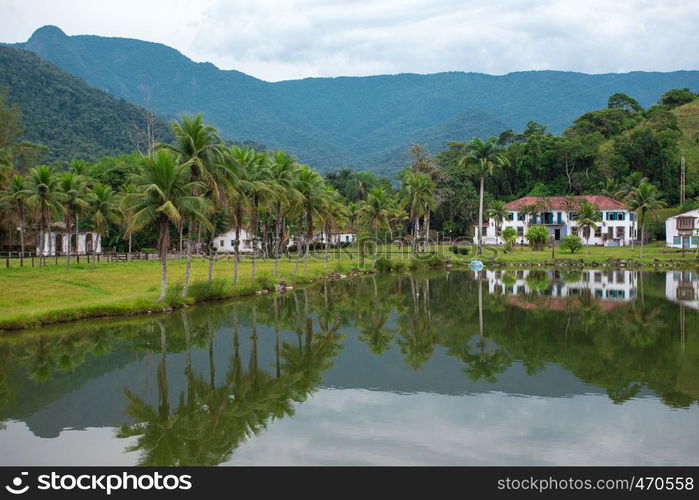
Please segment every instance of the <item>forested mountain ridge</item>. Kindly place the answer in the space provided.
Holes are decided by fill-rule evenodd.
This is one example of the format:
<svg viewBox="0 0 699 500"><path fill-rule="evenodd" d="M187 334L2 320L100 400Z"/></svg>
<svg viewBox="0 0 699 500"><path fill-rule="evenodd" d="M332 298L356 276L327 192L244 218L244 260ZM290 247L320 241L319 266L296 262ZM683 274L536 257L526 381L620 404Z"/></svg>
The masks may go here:
<svg viewBox="0 0 699 500"><path fill-rule="evenodd" d="M78 159L95 160L104 156L127 152L145 146L145 139L142 135L146 128L144 109L91 87L81 79L68 73L30 52L6 46L0 46L0 88L6 88L8 102L19 106L24 133L22 139L48 147L42 157L46 161ZM153 117L156 138L167 139L171 136L167 123L157 117Z"/></svg>
<svg viewBox="0 0 699 500"><path fill-rule="evenodd" d="M666 73L587 74L552 71L517 72L501 76L456 72L425 75L407 74L360 77L314 78L272 83L263 81L237 71L220 70L210 63L195 63L177 51L164 45L137 40L83 35L69 37L56 27L47 26L37 30L27 42L18 45L51 61L96 87L137 104L143 104L146 96L153 110L164 116L201 112L229 140L253 140L294 153L301 161L323 171L345 166L391 175L406 164L405 153L411 143L423 143L432 154L445 148L447 142L496 135L504 129L523 130L530 119L546 125L551 132L560 133L584 112L604 106L608 97L618 91L631 95L645 108L670 88L699 88L699 71L681 71Z"/></svg>

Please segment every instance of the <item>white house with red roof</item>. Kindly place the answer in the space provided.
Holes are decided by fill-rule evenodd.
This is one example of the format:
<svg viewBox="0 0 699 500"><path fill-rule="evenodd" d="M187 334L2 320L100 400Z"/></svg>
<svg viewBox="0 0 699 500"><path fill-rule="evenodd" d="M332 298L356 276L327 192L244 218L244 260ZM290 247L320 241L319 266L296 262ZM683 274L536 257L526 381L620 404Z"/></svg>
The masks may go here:
<svg viewBox="0 0 699 500"><path fill-rule="evenodd" d="M518 232L517 244L528 244L525 234L532 225L542 225L548 229L551 238L557 241L570 234L575 234L583 238L583 244L613 246L623 246L628 245L637 238L637 229L635 215L625 204L606 196L598 195L583 195L574 197L554 196L543 197L527 196L504 204L508 214L502 222L491 218L482 225L482 243L487 244L502 244L501 231L507 227L512 227ZM581 228L577 222L577 211L584 200L595 205L601 213L601 222L587 234L586 228Z"/></svg>

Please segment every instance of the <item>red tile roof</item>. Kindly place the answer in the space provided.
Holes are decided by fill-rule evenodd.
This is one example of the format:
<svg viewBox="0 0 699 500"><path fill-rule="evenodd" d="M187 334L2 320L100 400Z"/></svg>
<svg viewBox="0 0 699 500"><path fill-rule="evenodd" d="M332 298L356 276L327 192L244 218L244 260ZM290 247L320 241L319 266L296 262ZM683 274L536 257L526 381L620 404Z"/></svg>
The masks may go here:
<svg viewBox="0 0 699 500"><path fill-rule="evenodd" d="M551 196L547 197L531 196L527 196L505 204L505 209L519 211L524 205L540 204L544 210L568 210L566 197L562 196ZM587 202L591 203L601 210L625 210L628 208L623 203L603 195L582 195L574 197L575 202L574 209L578 208L582 200L586 200Z"/></svg>

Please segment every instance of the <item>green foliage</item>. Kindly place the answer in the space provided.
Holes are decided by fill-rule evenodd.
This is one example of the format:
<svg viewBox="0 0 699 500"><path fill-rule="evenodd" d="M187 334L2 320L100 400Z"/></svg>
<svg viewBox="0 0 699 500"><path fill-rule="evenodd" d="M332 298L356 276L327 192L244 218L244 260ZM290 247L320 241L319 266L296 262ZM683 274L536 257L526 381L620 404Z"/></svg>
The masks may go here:
<svg viewBox="0 0 699 500"><path fill-rule="evenodd" d="M15 125L2 135L12 134L29 141L43 144L49 148L45 153L45 159L67 161L72 158L94 160L103 156L128 152L140 147L145 152L145 144L140 132L145 129L144 110L87 85L84 81L64 71L29 52L5 46L0 46L0 87L8 87L8 102L18 106L21 111L24 133ZM154 123L156 137L167 140L171 137L165 122L157 118Z"/></svg>
<svg viewBox="0 0 699 500"><path fill-rule="evenodd" d="M672 89L663 94L658 101L658 104L665 106L671 109L694 101L698 97L688 88L676 89Z"/></svg>
<svg viewBox="0 0 699 500"><path fill-rule="evenodd" d="M548 241L549 237L548 229L544 226L540 225L534 225L528 229L525 235L530 244L534 250L542 250L544 246Z"/></svg>
<svg viewBox="0 0 699 500"><path fill-rule="evenodd" d="M504 251L507 253L511 252L514 244L517 238L517 231L513 227L509 226L502 230L501 236L505 242L505 246Z"/></svg>
<svg viewBox="0 0 699 500"><path fill-rule="evenodd" d="M394 269L394 265L391 259L381 256L376 261L375 265L375 269L379 272L388 272Z"/></svg>
<svg viewBox="0 0 699 500"><path fill-rule="evenodd" d="M451 245L450 247L449 245L449 250L453 253L457 255L470 255L471 251L471 247L467 246Z"/></svg>
<svg viewBox="0 0 699 500"><path fill-rule="evenodd" d="M563 237L559 246L563 249L568 249L571 253L575 253L582 249L583 245L581 237L577 235L568 235Z"/></svg>

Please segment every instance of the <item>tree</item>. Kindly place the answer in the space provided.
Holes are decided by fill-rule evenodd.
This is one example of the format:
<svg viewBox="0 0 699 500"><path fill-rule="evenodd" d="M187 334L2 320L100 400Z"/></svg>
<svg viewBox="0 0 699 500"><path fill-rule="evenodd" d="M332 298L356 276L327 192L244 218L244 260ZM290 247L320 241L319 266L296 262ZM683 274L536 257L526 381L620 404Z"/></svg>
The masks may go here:
<svg viewBox="0 0 699 500"><path fill-rule="evenodd" d="M282 247L283 212L288 210L292 203L300 198L300 194L296 188L295 184L298 167L294 157L283 151L275 151L270 160L270 177L276 186L276 195L273 202L274 222L274 242L273 246L274 260L274 276L276 277L278 269L278 262Z"/></svg>
<svg viewBox="0 0 699 500"><path fill-rule="evenodd" d="M502 166L510 163L505 156L501 154L501 149L497 146L496 139L491 137L490 139L484 142L477 138L472 140L467 147L467 154L463 156L459 162L459 166L473 165L476 169L480 179L479 214L477 237L477 254L481 256L482 252L481 242L483 222L483 211L484 181L486 175L492 175L496 166Z"/></svg>
<svg viewBox="0 0 699 500"><path fill-rule="evenodd" d="M534 250L542 250L544 246L547 242L549 238L549 233L547 228L541 225L534 225L527 231L525 236Z"/></svg>
<svg viewBox="0 0 699 500"><path fill-rule="evenodd" d="M31 194L27 181L22 175L15 175L10 180L9 185L7 190L0 192L0 203L6 204L10 209L13 216L11 220L16 220L19 226L21 251L20 259L22 262L25 251L25 219L27 214L28 204L28 199Z"/></svg>
<svg viewBox="0 0 699 500"><path fill-rule="evenodd" d="M500 200L494 200L491 204L487 211L487 215L489 219L494 219L495 223L496 231L496 242L497 240L497 235L499 235L502 224L508 215L508 211L505 207L505 202Z"/></svg>
<svg viewBox="0 0 699 500"><path fill-rule="evenodd" d="M404 176L402 198L403 204L407 209L409 215L413 221L413 239L414 249L417 249L429 236L429 216L430 212L435 206L434 192L435 186L428 174L424 173L417 173L409 172ZM424 223L421 229L420 222L421 217Z"/></svg>
<svg viewBox="0 0 699 500"><path fill-rule="evenodd" d="M307 270L307 266L310 249L310 245L313 239L313 222L326 200L324 196L326 192L324 189L324 182L322 177L306 165L300 165L295 187L299 194L305 220L306 230L304 245L305 245L305 255L304 270Z"/></svg>
<svg viewBox="0 0 699 500"><path fill-rule="evenodd" d="M656 219L659 218L656 211L667 206L665 202L660 200L660 196L656 187L648 182L644 181L639 185L637 189L626 197L626 200L630 210L636 213L637 220L639 220L641 225L641 243L640 256L642 259L643 255L645 233L645 222L647 212L650 212Z"/></svg>
<svg viewBox="0 0 699 500"><path fill-rule="evenodd" d="M27 197L27 203L36 210L36 217L39 221L40 227L39 233L40 247L40 263L43 258L44 264L46 254L44 250L45 238L45 234L49 233L49 254L54 254L54 241L50 236L52 218L53 214L62 214L64 210L63 206L64 194L59 187L59 180L54 168L44 165L40 165L29 170L28 177L28 187L31 194Z"/></svg>
<svg viewBox="0 0 699 500"><path fill-rule="evenodd" d="M361 203L360 208L360 222L364 224L374 232L375 239L378 245L378 234L380 230L388 228L391 211L394 205L394 201L386 189L378 187L371 190L365 202ZM376 259L374 259L374 267L376 264Z"/></svg>
<svg viewBox="0 0 699 500"><path fill-rule="evenodd" d="M218 159L221 152L221 141L215 128L204 124L202 113L192 116L183 116L180 121L174 121L171 125L175 138L173 143L161 145L181 156L183 164L187 165L191 172L191 181L197 183L201 181L203 188L194 195L202 195L208 190L209 198L216 203L222 203L224 199L225 185L230 179L230 172ZM187 294L191 270L193 226L190 220L188 227L187 250L187 258L183 288L181 294L184 298ZM201 233L201 225L196 242L200 243Z"/></svg>
<svg viewBox="0 0 699 500"><path fill-rule="evenodd" d="M517 231L513 227L509 226L503 230L501 235L505 243L504 252L508 253L512 251L513 245L516 240L517 236Z"/></svg>
<svg viewBox="0 0 699 500"><path fill-rule="evenodd" d="M160 150L152 157L143 158L144 167L142 176L135 181L139 192L125 194L126 198L133 207L134 215L127 230L129 234L142 228L148 224L155 223L159 226L158 249L162 269L161 288L159 302L165 298L167 286L167 255L170 243L169 223L177 224L184 218L199 222L208 228L214 229L208 218L213 204L208 200L194 194L206 187L201 181L191 181L192 175L189 163L180 163L169 150Z"/></svg>
<svg viewBox="0 0 699 500"><path fill-rule="evenodd" d="M90 198L91 214L91 220L95 230L103 240L106 235L108 230L109 223L116 223L124 219L124 214L119 208L119 198L111 186L100 184L98 183L93 186Z"/></svg>
<svg viewBox="0 0 699 500"><path fill-rule="evenodd" d="M576 235L572 235L563 236L560 246L563 249L568 249L572 254L582 249L582 241L580 237Z"/></svg>
<svg viewBox="0 0 699 500"><path fill-rule="evenodd" d="M64 195L63 203L65 222L65 229L68 234L67 251L65 252L66 260L66 269L70 268L71 246L71 225L75 222L75 233L76 255L78 248L78 243L79 229L78 225L79 217L88 208L89 204L88 200L90 195L82 175L69 170L60 175L59 188Z"/></svg>
<svg viewBox="0 0 699 500"><path fill-rule="evenodd" d="M622 109L627 111L636 113L643 111L643 109L638 102L633 98L624 93L616 93L609 97L607 107L611 109L612 108Z"/></svg>
<svg viewBox="0 0 699 500"><path fill-rule="evenodd" d="M661 106L665 106L671 109L691 102L696 99L697 96L688 88L683 88L681 89L672 89L663 94L658 101Z"/></svg>
<svg viewBox="0 0 699 500"><path fill-rule="evenodd" d="M583 234L586 240L587 249L586 250L587 255L589 256L589 239L592 233L592 228L596 228L598 223L600 222L604 225L601 214L597 206L584 200L579 207L576 219L578 226L583 229Z"/></svg>

